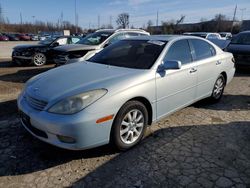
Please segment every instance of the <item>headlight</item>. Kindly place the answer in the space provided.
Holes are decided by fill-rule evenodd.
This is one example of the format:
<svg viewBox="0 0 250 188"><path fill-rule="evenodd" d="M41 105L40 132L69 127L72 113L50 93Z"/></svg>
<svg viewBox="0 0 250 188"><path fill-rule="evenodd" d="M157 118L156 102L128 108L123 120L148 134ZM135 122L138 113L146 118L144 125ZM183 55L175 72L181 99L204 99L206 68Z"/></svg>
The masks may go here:
<svg viewBox="0 0 250 188"><path fill-rule="evenodd" d="M61 114L73 114L78 112L82 110L96 101L102 97L107 93L107 90L105 89L96 89L98 90L94 90L90 91L64 99L60 101L51 107L48 111L52 113Z"/></svg>

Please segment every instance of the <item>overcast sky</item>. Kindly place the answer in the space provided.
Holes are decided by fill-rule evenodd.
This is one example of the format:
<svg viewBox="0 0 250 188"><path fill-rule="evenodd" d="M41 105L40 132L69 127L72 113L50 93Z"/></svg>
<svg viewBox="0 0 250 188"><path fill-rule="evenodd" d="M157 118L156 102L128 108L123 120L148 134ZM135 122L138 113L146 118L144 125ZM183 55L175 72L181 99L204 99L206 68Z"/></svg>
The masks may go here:
<svg viewBox="0 0 250 188"><path fill-rule="evenodd" d="M237 18L241 20L243 11L243 19L250 19L250 0L171 0L173 1L167 0L76 0L77 12L79 19L79 26L86 28L93 28L97 26L98 22L98 15L100 15L100 25L105 24L109 24L111 20L114 27L116 25L115 21L119 13L126 12L130 14L130 25L137 27L141 27L147 24L148 20L152 20L155 25L156 21L157 10L159 13L159 24L163 21L174 19L178 19L182 15L186 15L184 22L186 23L195 22L199 22L201 18L207 19L208 20L214 17L215 14L221 13L226 15L232 19L234 10L236 4L238 5ZM63 19L75 23L75 0L0 0L1 5L3 10L4 16L8 18L11 23L20 23L20 13L22 14L23 22L32 22L36 20L57 22L63 12Z"/></svg>

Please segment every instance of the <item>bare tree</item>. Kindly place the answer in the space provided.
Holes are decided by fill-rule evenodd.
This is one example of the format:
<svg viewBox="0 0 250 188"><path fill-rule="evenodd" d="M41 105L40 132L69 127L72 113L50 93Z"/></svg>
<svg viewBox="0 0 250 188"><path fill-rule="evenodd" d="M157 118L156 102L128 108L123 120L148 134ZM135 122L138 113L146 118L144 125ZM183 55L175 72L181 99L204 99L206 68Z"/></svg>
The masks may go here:
<svg viewBox="0 0 250 188"><path fill-rule="evenodd" d="M147 25L147 31L151 33L152 35L152 28L153 24L152 20L148 20Z"/></svg>
<svg viewBox="0 0 250 188"><path fill-rule="evenodd" d="M177 20L175 25L177 26L182 23L183 23L183 22L185 18L184 14L183 16L182 14L179 20Z"/></svg>
<svg viewBox="0 0 250 188"><path fill-rule="evenodd" d="M118 26L118 27L123 28L128 28L129 26L129 14L127 13L122 13L118 15L116 22Z"/></svg>

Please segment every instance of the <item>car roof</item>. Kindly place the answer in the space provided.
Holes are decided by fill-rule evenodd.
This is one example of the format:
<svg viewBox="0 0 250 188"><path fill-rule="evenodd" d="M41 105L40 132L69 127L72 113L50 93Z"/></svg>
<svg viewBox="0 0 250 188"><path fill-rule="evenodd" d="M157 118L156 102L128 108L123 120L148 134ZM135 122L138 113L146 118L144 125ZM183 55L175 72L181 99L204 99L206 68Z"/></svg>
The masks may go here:
<svg viewBox="0 0 250 188"><path fill-rule="evenodd" d="M101 29L94 32L103 32L110 33L125 32L136 32L145 33L149 33L141 29Z"/></svg>
<svg viewBox="0 0 250 188"><path fill-rule="evenodd" d="M203 35L212 34L217 34L219 33L211 32L188 32L183 34L199 34Z"/></svg>
<svg viewBox="0 0 250 188"><path fill-rule="evenodd" d="M124 40L152 40L163 41L168 42L175 39L180 38L188 38L201 39L198 37L193 36L179 35L151 35L149 36L144 36L134 37L126 39Z"/></svg>

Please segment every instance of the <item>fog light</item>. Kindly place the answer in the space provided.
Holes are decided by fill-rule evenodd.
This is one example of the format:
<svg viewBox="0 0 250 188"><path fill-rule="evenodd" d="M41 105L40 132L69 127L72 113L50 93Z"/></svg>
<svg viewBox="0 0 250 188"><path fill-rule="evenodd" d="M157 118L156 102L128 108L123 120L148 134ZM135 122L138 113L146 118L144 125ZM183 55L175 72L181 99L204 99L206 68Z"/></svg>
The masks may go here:
<svg viewBox="0 0 250 188"><path fill-rule="evenodd" d="M71 143L71 144L76 142L77 141L73 138L67 136L57 135L58 139L62 142L67 143Z"/></svg>

